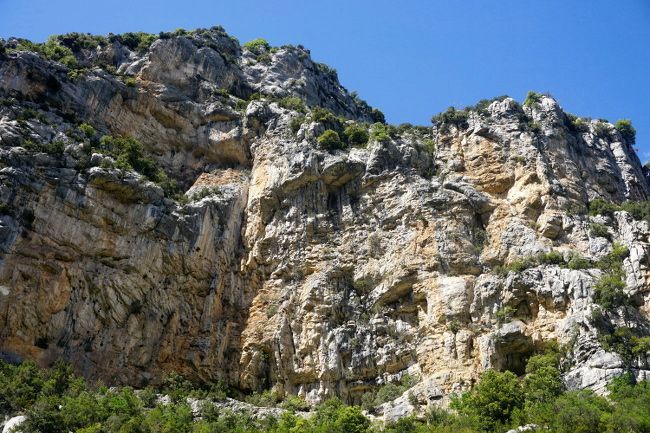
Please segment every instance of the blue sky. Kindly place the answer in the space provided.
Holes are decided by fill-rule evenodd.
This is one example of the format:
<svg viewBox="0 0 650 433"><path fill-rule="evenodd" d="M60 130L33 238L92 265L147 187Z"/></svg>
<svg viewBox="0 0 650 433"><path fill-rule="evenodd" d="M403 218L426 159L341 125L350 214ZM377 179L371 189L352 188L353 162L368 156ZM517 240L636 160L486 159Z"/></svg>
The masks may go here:
<svg viewBox="0 0 650 433"><path fill-rule="evenodd" d="M462 106L497 95L508 94L521 101L528 90L551 92L567 111L584 116L610 119L631 118L637 130L637 145L642 163L650 159L650 0L498 0L428 0L356 0L319 2L288 0L137 1L43 0L0 0L0 37L19 36L42 42L50 34L74 31L102 34L135 31L157 32L164 30L222 25L242 42L264 36L272 45L302 44L311 50L313 57L337 69L342 83L373 105L383 110L391 123L429 124L430 116L452 105Z"/></svg>

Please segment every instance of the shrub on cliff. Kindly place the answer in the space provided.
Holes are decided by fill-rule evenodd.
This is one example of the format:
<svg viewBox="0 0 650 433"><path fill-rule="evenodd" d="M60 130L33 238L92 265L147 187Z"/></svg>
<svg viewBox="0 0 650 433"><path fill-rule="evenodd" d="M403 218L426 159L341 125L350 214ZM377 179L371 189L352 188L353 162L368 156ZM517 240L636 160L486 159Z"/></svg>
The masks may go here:
<svg viewBox="0 0 650 433"><path fill-rule="evenodd" d="M279 100L279 105L284 108L302 113L306 113L306 108L304 103L301 98L295 97L286 97Z"/></svg>
<svg viewBox="0 0 650 433"><path fill-rule="evenodd" d="M148 50L151 45L158 39L158 35L141 32L129 32L118 35L112 35L108 38L110 42L118 42L133 51L136 51L142 53Z"/></svg>
<svg viewBox="0 0 650 433"><path fill-rule="evenodd" d="M465 129L468 127L468 122L469 115L467 111L463 110L457 110L453 107L449 107L446 111L432 117L432 123L440 125L441 130L445 131L450 125L454 125L458 128Z"/></svg>
<svg viewBox="0 0 650 433"><path fill-rule="evenodd" d="M15 50L21 50L32 51L40 54L46 58L60 63L70 68L77 67L77 60L72 50L66 46L61 45L56 36L52 36L44 43L35 43L21 38Z"/></svg>
<svg viewBox="0 0 650 433"><path fill-rule="evenodd" d="M371 116L373 123L380 123L385 124L386 122L385 117L383 112L376 108L372 108Z"/></svg>
<svg viewBox="0 0 650 433"><path fill-rule="evenodd" d="M629 145L635 144L636 136L636 131L629 119L622 119L615 122L615 127Z"/></svg>
<svg viewBox="0 0 650 433"><path fill-rule="evenodd" d="M349 125L345 128L344 133L348 144L352 146L365 146L369 139L369 135L366 128L359 124L356 123Z"/></svg>
<svg viewBox="0 0 650 433"><path fill-rule="evenodd" d="M258 38L247 42L242 46L252 52L253 54L260 55L262 52L269 51L271 48L270 44L266 40L262 38Z"/></svg>
<svg viewBox="0 0 650 433"><path fill-rule="evenodd" d="M340 138L338 132L328 129L323 132L318 138L318 143L321 148L328 150L333 150L340 149L344 148L344 145Z"/></svg>
<svg viewBox="0 0 650 433"><path fill-rule="evenodd" d="M529 91L524 101L523 106L527 107L538 103L541 102L543 95L539 93L533 91Z"/></svg>

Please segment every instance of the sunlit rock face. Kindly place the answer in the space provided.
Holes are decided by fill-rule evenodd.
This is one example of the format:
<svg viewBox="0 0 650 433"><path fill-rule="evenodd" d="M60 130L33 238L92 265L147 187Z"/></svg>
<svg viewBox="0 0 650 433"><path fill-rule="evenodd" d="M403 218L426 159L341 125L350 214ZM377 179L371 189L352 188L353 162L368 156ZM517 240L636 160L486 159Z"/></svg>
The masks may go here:
<svg viewBox="0 0 650 433"><path fill-rule="evenodd" d="M350 124L377 121L377 112L340 85L335 72L312 61L308 51L300 47L248 50L217 28L162 38L138 50L115 40L80 48L74 53L83 70L73 70L6 41L0 63L0 251L0 350L6 359L34 359L45 365L63 357L86 377L138 386L159 381L166 372L176 371L200 380L219 380L244 391L274 388L281 393L297 393L313 403L334 395L358 404L363 393L410 373L421 381L383 411L389 418L447 400L448 394L469 388L486 368L523 372L527 358L553 340L568 348L563 376L570 387L599 389L627 368L641 378L649 375L648 359L641 355L630 361L603 348L593 299L594 285L604 271L592 265L579 269L541 260L519 271L495 270L555 250L564 262L577 255L595 261L610 253L616 242L630 250L623 262L627 294L635 306L608 313L610 322L648 332L648 225L625 212L595 218L586 214L587 202L599 198L614 202L648 199L650 188L634 150L609 122L581 120L578 128L550 96L523 107L510 98L495 101L456 124L443 122L431 128L398 127L382 138L372 133L368 145L328 151L316 142L331 120L314 121L313 108L324 107ZM122 168L119 157L103 151L99 135L137 138L150 161L178 184L179 195L163 192L164 182ZM608 237L596 236L589 227L595 222L608 226ZM306 110L286 102L289 97L303 101ZM92 125L97 132L85 134L80 123Z"/></svg>

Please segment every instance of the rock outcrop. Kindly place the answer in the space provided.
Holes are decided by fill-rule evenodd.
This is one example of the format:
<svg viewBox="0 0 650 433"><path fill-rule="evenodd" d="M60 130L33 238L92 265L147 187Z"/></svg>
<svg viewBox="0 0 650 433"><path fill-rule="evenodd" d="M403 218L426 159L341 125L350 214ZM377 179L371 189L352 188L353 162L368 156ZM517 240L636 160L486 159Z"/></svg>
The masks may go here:
<svg viewBox="0 0 650 433"><path fill-rule="evenodd" d="M569 387L602 389L610 378L627 370L642 378L650 375L649 359L641 353L630 361L604 348L595 315L594 284L604 271L594 266L561 266L578 255L594 262L608 254L617 242L630 250L623 262L627 296L635 300L635 308L608 312L610 321L648 332L648 224L622 211L609 216L588 217L587 204L598 197L613 202L648 199L650 188L633 148L609 122L581 120L579 129L550 96L523 107L510 98L493 101L486 110L473 110L462 122L441 123L431 128L400 127L373 134L367 146L325 151L315 140L333 122L362 125L377 119L376 111L341 87L334 71L312 61L308 51L300 47L247 49L216 28L160 38L139 51L115 38L75 50L77 70L22 49L19 40L4 42L0 62L0 212L0 349L6 358L36 360L45 365L62 357L87 377L140 386L157 380L174 370L201 380L221 380L245 392L271 388L316 402L334 394L357 404L363 393L410 374L422 380L383 412L397 415L444 401L450 393L466 390L489 367L521 373L527 357L555 339L567 348L565 378ZM148 156L182 191L175 197L142 174L126 170L97 138L104 134L137 138ZM564 263L538 261L516 272L507 265L554 251ZM595 236L589 226L594 222L608 225L608 237ZM334 116L324 120L314 116L315 106L329 109ZM97 132L79 130L80 123L92 125Z"/></svg>

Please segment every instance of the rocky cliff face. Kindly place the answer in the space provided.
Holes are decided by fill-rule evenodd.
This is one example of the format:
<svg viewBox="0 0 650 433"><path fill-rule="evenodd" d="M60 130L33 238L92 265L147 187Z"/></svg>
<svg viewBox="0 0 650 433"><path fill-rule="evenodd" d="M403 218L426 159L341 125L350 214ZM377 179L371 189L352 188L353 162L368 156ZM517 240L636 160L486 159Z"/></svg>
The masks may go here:
<svg viewBox="0 0 650 433"><path fill-rule="evenodd" d="M630 359L603 347L603 333L623 324L642 334L648 331L649 225L625 212L596 217L586 215L587 203L597 198L617 202L648 199L650 188L633 149L610 123L569 118L550 96L522 107L510 98L493 101L487 108L466 111L467 118L442 121L432 128L386 128L376 124L368 146L327 151L317 144L317 137L334 122L369 126L378 113L340 86L334 71L314 62L302 47L242 47L217 28L157 38L150 46L133 47L124 36L73 47L75 70L24 49L19 40L3 42L0 56L0 200L0 349L6 358L33 358L44 364L63 357L88 377L141 386L173 370L203 380L221 380L241 390L275 389L282 393L297 393L313 403L333 394L357 403L363 393L410 373L422 380L384 412L388 414L434 403L469 387L486 368L522 371L527 357L555 339L567 348L565 378L569 387L601 389L610 378L627 369L644 378L650 374L649 360L642 352ZM126 170L97 138L104 134L137 138L148 156L178 185L183 196L175 196L133 170ZM630 251L621 260L629 306L604 311L594 303L594 286L605 271L594 264L621 244ZM344 120L315 114L321 106ZM594 233L593 223L605 224L609 233ZM581 256L582 266L565 265ZM308 107L303 115L297 97Z"/></svg>

